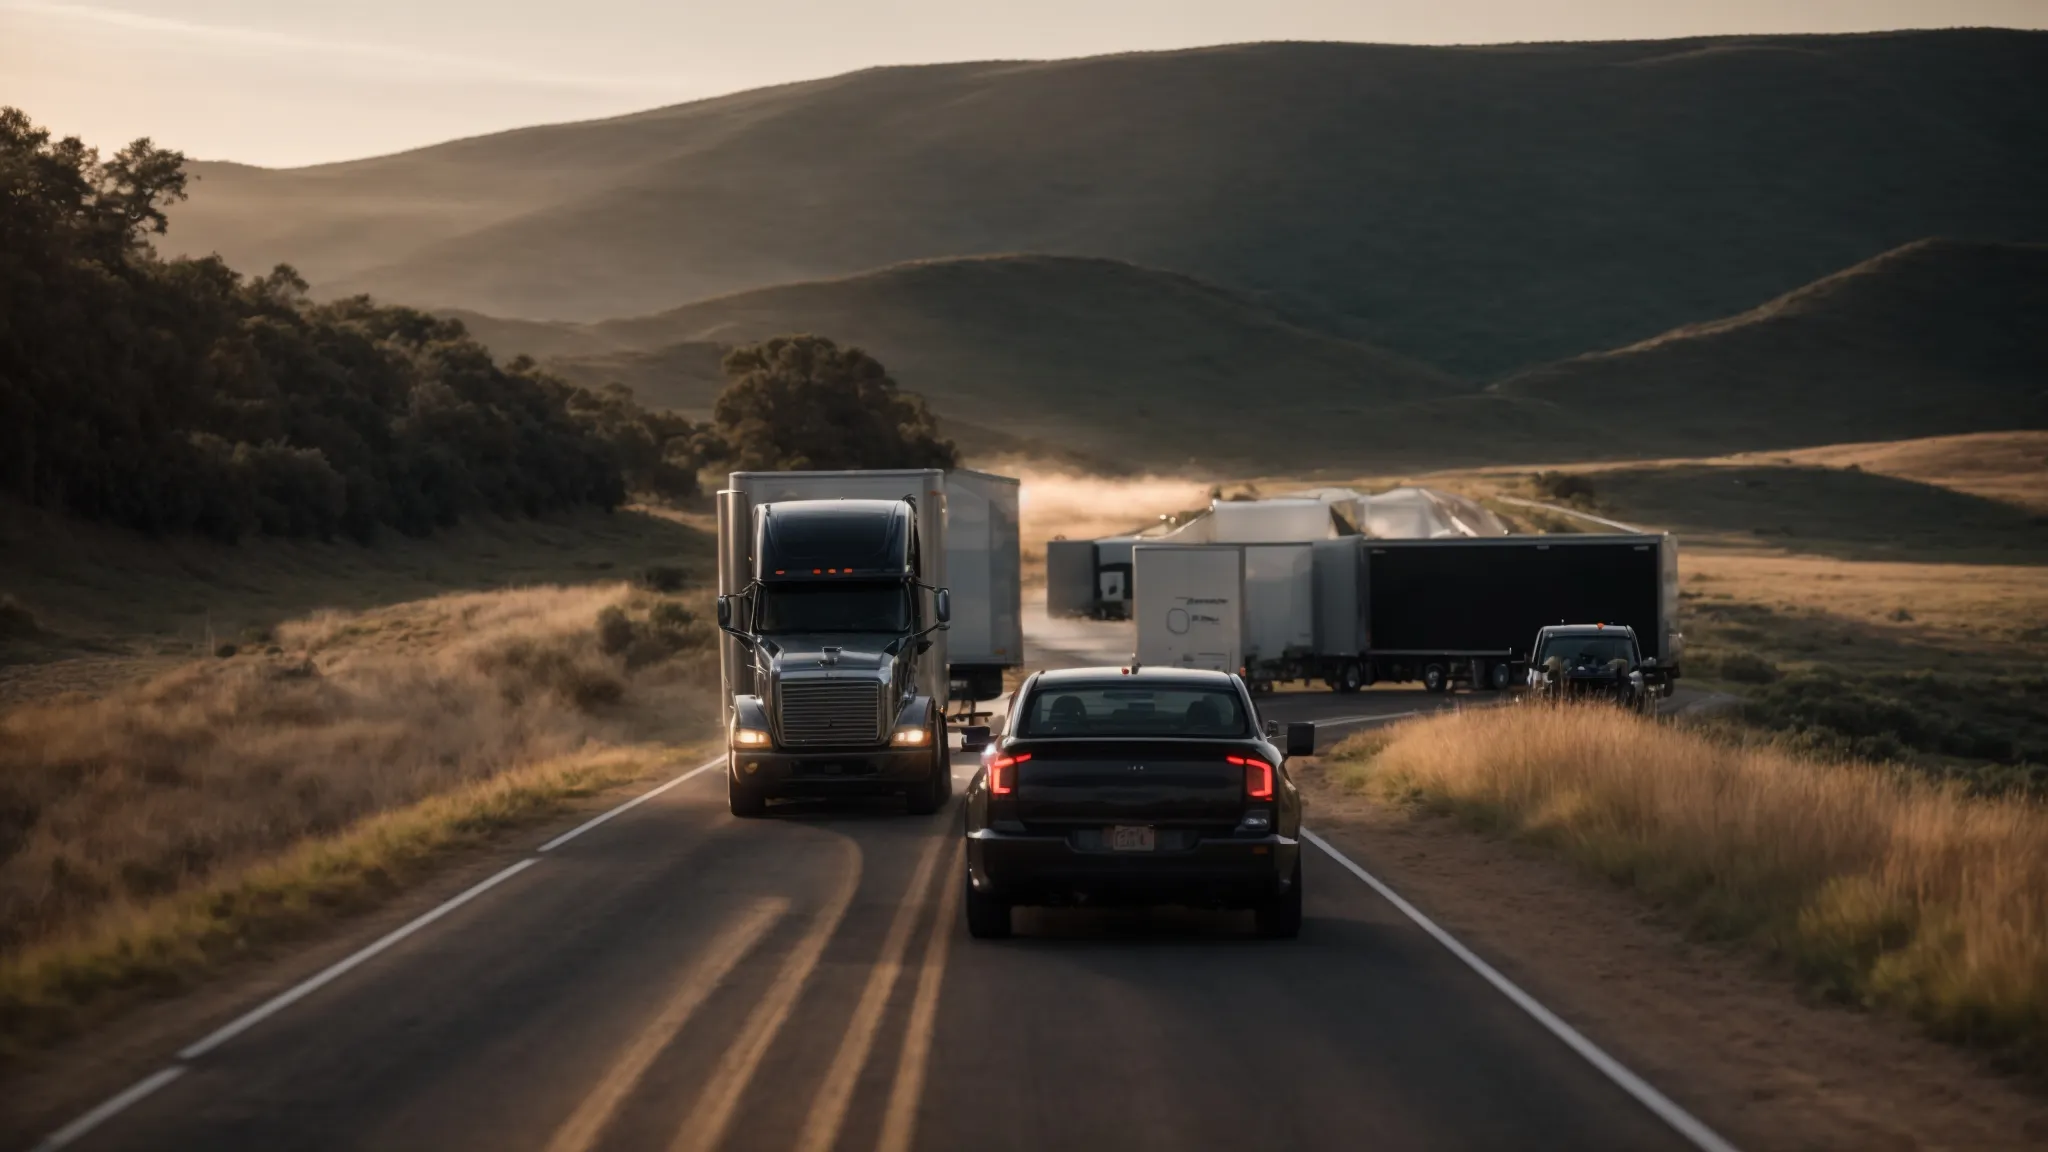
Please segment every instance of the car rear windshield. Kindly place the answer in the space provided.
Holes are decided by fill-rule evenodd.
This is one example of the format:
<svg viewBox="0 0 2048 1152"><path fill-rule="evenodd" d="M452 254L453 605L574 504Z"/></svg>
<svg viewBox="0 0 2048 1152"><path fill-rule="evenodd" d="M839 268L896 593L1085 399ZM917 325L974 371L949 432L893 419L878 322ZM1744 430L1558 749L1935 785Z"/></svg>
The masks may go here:
<svg viewBox="0 0 2048 1152"><path fill-rule="evenodd" d="M1026 705L1017 734L1025 738L1073 737L1243 737L1251 730L1240 696L1230 687L1182 686L1141 686L1125 682L1058 684L1039 688Z"/></svg>

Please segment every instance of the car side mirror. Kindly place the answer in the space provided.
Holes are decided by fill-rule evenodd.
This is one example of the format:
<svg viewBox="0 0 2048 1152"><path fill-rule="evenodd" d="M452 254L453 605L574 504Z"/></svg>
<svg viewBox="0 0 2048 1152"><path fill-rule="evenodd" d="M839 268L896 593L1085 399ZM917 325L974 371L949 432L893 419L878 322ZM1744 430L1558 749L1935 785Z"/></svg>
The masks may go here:
<svg viewBox="0 0 2048 1152"><path fill-rule="evenodd" d="M1279 722L1275 720L1267 720L1264 725L1264 733L1267 738L1272 739L1276 739L1281 735Z"/></svg>
<svg viewBox="0 0 2048 1152"><path fill-rule="evenodd" d="M941 588L935 592L935 617L937 622L943 625L950 623L950 589Z"/></svg>
<svg viewBox="0 0 2048 1152"><path fill-rule="evenodd" d="M991 729L985 725L973 725L962 728L961 748L966 751L978 751L988 746L991 741Z"/></svg>
<svg viewBox="0 0 2048 1152"><path fill-rule="evenodd" d="M732 614L731 596L721 595L716 598L716 618L718 626L722 629L727 629L731 628Z"/></svg>
<svg viewBox="0 0 2048 1152"><path fill-rule="evenodd" d="M1316 724L1303 722L1288 724L1286 736L1286 753L1289 757L1314 755L1316 746Z"/></svg>

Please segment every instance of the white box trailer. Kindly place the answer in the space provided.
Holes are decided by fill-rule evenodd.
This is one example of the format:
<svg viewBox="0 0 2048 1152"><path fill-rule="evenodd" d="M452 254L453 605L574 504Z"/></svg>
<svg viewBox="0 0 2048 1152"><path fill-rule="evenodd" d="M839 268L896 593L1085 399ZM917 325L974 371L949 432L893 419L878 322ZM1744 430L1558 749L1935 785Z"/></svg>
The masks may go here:
<svg viewBox="0 0 2048 1152"><path fill-rule="evenodd" d="M1135 604L1138 661L1143 665L1198 668L1237 673L1244 667L1245 611L1245 553L1241 547L1196 545L1142 546L1134 548L1132 562L1145 593Z"/></svg>
<svg viewBox="0 0 2048 1152"><path fill-rule="evenodd" d="M1097 543L1093 540L1053 539L1046 543L1046 606L1049 616L1092 616L1098 614L1097 563Z"/></svg>
<svg viewBox="0 0 2048 1152"><path fill-rule="evenodd" d="M1244 649L1245 665L1250 668L1311 655L1315 646L1314 619L1313 544L1304 542L1243 544L1246 634Z"/></svg>
<svg viewBox="0 0 2048 1152"><path fill-rule="evenodd" d="M1018 479L956 468L944 476L946 573L952 601L951 623L947 633L949 672L954 696L971 700L990 700L1001 696L1004 669L1021 666L1023 659Z"/></svg>

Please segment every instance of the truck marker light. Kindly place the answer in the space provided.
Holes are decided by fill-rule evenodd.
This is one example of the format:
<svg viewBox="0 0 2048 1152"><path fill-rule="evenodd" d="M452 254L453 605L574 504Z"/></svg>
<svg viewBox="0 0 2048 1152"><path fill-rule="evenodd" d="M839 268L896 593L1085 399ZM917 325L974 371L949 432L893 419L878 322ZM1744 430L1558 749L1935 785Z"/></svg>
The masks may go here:
<svg viewBox="0 0 2048 1152"><path fill-rule="evenodd" d="M813 575L823 574L821 569L813 568Z"/></svg>
<svg viewBox="0 0 2048 1152"><path fill-rule="evenodd" d="M1015 786L1014 772L1017 765L1028 761L1033 757L1029 752L1013 756L1000 756L990 761L988 766L989 778L989 789L992 795L1009 795L1013 793Z"/></svg>

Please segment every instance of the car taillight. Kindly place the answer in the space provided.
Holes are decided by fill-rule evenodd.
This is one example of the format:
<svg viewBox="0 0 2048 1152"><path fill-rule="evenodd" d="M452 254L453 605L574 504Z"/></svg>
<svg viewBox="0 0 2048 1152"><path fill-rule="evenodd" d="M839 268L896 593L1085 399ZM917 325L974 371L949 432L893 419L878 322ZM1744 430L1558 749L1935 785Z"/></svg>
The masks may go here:
<svg viewBox="0 0 2048 1152"><path fill-rule="evenodd" d="M1015 770L1017 765L1029 761L1032 757L1029 752L1012 756L1006 755L993 758L988 765L989 790L992 795L1011 795L1015 787Z"/></svg>
<svg viewBox="0 0 2048 1152"><path fill-rule="evenodd" d="M1245 772L1245 792L1248 799L1271 799L1274 794L1273 766L1260 758L1231 755L1226 758L1229 763L1243 767Z"/></svg>

